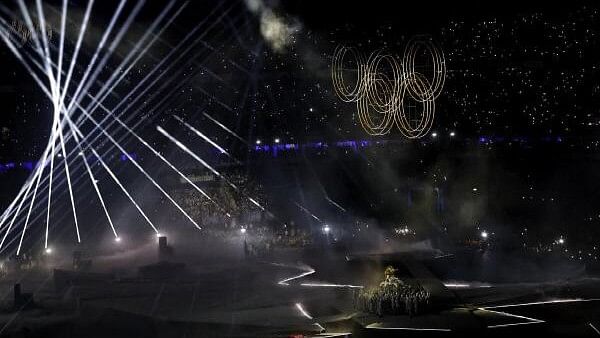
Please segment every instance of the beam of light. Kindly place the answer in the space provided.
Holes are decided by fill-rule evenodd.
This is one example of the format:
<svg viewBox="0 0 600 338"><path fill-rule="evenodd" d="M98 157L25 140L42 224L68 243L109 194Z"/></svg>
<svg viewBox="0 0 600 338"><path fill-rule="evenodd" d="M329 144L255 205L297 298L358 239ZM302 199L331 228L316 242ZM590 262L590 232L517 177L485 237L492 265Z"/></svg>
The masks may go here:
<svg viewBox="0 0 600 338"><path fill-rule="evenodd" d="M193 218L171 197L142 167L138 164L136 160L132 158L126 150L109 134L103 129L101 129L101 132L119 149L138 170L171 202L197 229L202 229ZM83 113L86 114L87 118L95 124L97 125L96 120L90 115L82 110ZM76 130L80 130L74 124L70 125ZM67 115L65 118L70 119Z"/></svg>
<svg viewBox="0 0 600 338"><path fill-rule="evenodd" d="M600 298L594 299L589 299L575 298L573 299L559 299L547 301L532 302L526 303L510 304L506 305L488 306L481 308L486 310L491 309L496 309L503 308L518 307L527 306L542 305L551 304L564 303L581 302L585 302L600 301Z"/></svg>
<svg viewBox="0 0 600 338"><path fill-rule="evenodd" d="M74 50L65 80L62 92L60 96L60 106L62 107L67 93L70 85L71 79L73 72L78 56L81 45L86 31L94 0L89 0L86 9L82 23L80 27L78 36Z"/></svg>
<svg viewBox="0 0 600 338"><path fill-rule="evenodd" d="M377 324L371 324L366 326L367 329L388 330L395 330L416 331L433 331L448 332L452 331L451 329L443 328L426 328L404 327L381 327L379 323L375 323Z"/></svg>
<svg viewBox="0 0 600 338"><path fill-rule="evenodd" d="M325 333L318 336L320 338L325 338L344 337L348 337L352 335L352 333L350 332L344 332L340 333ZM325 328L324 328L317 323L314 324L317 325L324 331L325 331Z"/></svg>
<svg viewBox="0 0 600 338"><path fill-rule="evenodd" d="M503 328L508 327L525 325L536 324L544 323L544 321L536 321L534 322L527 322L511 323L505 324L491 325L486 327L490 329L497 328Z"/></svg>
<svg viewBox="0 0 600 338"><path fill-rule="evenodd" d="M192 126L183 120L183 119L176 115L173 115L174 118L180 122L186 127L204 140L213 146L217 149L222 153L227 155L227 156L231 157L229 153L223 148L213 141L208 137Z"/></svg>
<svg viewBox="0 0 600 338"><path fill-rule="evenodd" d="M587 324L599 335L600 335L600 330L599 330L591 323Z"/></svg>
<svg viewBox="0 0 600 338"><path fill-rule="evenodd" d="M48 189L47 208L46 212L45 233L45 242L44 246L47 250L48 246L49 229L50 219L50 212L52 193L53 174L54 170L54 163L55 143L54 139L50 142L52 143L51 148L50 169L49 174ZM53 132L51 137L56 133L53 127Z"/></svg>
<svg viewBox="0 0 600 338"><path fill-rule="evenodd" d="M57 77L57 85L60 91L62 76L63 55L64 49L64 38L66 30L66 22L67 14L68 0L63 0L62 7L61 17L60 32L59 48L58 55L58 63L57 70L58 68Z"/></svg>
<svg viewBox="0 0 600 338"><path fill-rule="evenodd" d="M244 143L248 145L250 144L243 138L238 135L238 134L231 130L220 122L208 114L204 112L203 115L213 122L226 131Z"/></svg>
<svg viewBox="0 0 600 338"><path fill-rule="evenodd" d="M325 199L333 205L339 209L344 212L346 212L346 209L345 209L340 205L334 201L327 195L325 195Z"/></svg>
<svg viewBox="0 0 600 338"><path fill-rule="evenodd" d="M306 317L306 318L311 320L314 318L308 314L303 307L301 303L296 303L295 306L298 310L302 316Z"/></svg>
<svg viewBox="0 0 600 338"><path fill-rule="evenodd" d="M313 324L318 327L320 332L326 331L326 330L320 323L316 322ZM325 336L319 336L322 337L336 337L340 335L327 335Z"/></svg>
<svg viewBox="0 0 600 338"><path fill-rule="evenodd" d="M357 285L341 284L318 283L302 283L301 286L308 287L321 287L340 288L364 288L364 286Z"/></svg>
<svg viewBox="0 0 600 338"><path fill-rule="evenodd" d="M539 319L518 315L517 315L505 312L499 311L490 310L486 308L478 308L478 310L493 313L515 318L527 320L529 322L524 322L527 324L544 322L545 321ZM520 324L522 323L513 323L510 325ZM507 325L505 324L500 324L503 325ZM503 327L501 326L496 326L499 327Z"/></svg>
<svg viewBox="0 0 600 338"><path fill-rule="evenodd" d="M484 284L485 285L472 285L468 283L443 283L444 286L448 288L490 288L493 286Z"/></svg>
<svg viewBox="0 0 600 338"><path fill-rule="evenodd" d="M60 146L62 150L64 168L67 180L68 189L71 203L76 232L78 244L81 240L79 229L78 220L77 216L73 192L72 187L68 162L66 156L64 137L63 135L62 128L59 128L58 133L60 142ZM66 115L64 116L67 120L70 117Z"/></svg>
<svg viewBox="0 0 600 338"><path fill-rule="evenodd" d="M310 269L310 270L304 272L298 275L287 278L280 281L276 284L282 285L289 286L289 282L293 280L299 279L312 274L316 272L317 271L311 268Z"/></svg>
<svg viewBox="0 0 600 338"><path fill-rule="evenodd" d="M307 209L301 205L297 202L294 202L295 205L301 210L316 220L322 223L321 219L315 215Z"/></svg>

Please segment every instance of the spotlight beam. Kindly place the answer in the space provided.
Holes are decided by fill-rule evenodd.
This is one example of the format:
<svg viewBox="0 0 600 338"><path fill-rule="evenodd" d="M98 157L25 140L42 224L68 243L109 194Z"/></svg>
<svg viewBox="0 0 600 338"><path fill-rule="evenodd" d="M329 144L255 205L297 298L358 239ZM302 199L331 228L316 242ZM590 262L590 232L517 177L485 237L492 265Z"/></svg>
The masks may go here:
<svg viewBox="0 0 600 338"><path fill-rule="evenodd" d="M181 123L190 130L217 149L222 153L227 155L227 156L231 158L231 155L223 148L209 138L198 130L186 122L180 117L176 115L173 115L174 118Z"/></svg>
<svg viewBox="0 0 600 338"><path fill-rule="evenodd" d="M105 203L97 183L92 171L87 161L84 150L82 148L76 133L72 133L77 144L78 149L80 150L80 154L88 174L92 184L96 192L98 198L104 211L108 221L111 229L115 237L115 238L119 238L115 228L112 220L108 211Z"/></svg>
<svg viewBox="0 0 600 338"><path fill-rule="evenodd" d="M244 143L244 144L249 145L249 143L243 138L239 136L239 135L228 128L220 122L208 114L204 112L203 111L203 115L213 122L232 135Z"/></svg>
<svg viewBox="0 0 600 338"><path fill-rule="evenodd" d="M81 241L77 216L75 204L71 182L69 167L66 155L64 138L62 128L58 128L58 132L63 159L64 167L65 172L67 181L68 188L72 209L78 243L82 242ZM69 115L64 115L64 118L69 119Z"/></svg>

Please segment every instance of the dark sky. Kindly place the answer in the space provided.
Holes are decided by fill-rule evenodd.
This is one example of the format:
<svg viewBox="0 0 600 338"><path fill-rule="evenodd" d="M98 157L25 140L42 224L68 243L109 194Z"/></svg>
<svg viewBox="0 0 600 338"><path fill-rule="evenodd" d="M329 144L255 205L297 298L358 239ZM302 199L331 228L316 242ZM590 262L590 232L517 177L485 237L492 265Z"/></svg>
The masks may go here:
<svg viewBox="0 0 600 338"><path fill-rule="evenodd" d="M485 40L473 44L475 28L489 20L504 22L503 30L507 31L520 16L542 13L550 24L557 27L579 21L577 12L594 3L587 1L552 2L546 1L443 2L421 1L298 1L264 1L278 13L301 27L294 44L282 54L260 45L259 24L240 1L231 16L245 15L248 23L236 32L238 39L226 40L232 32L217 28L205 38L215 44L224 43L227 51L214 54L208 67L231 87L230 93L203 77L189 77L190 86L209 91L211 95L242 113L242 117L227 111L220 111L221 107L201 94L176 98L176 108L186 114L206 105L229 126L235 126L258 137L276 132L301 138L309 130L317 136L338 138L360 136L360 130L351 125L346 126L354 131L343 135L331 133L330 126L342 124L341 117L352 116L352 107L341 103L332 94L328 68L333 47L339 43L355 44L370 41L366 53L387 43L397 44L400 51L406 39L415 34L430 34L442 43L453 71L460 73L467 71L480 74L478 82L468 78L448 79L444 96L440 101L440 109L446 114L440 114L436 127L457 128L463 134L504 133L508 130L530 131L526 113L532 104L540 100L537 88L531 96L520 97L520 88L508 93L510 99L495 99L468 105L472 111L461 111L462 99L477 96L485 99L514 83L514 79L509 77L496 78L499 65L514 66L530 65L555 74L539 73L540 80L549 79L543 86L550 88L564 78L560 73L567 72L575 77L582 72L586 75L584 92L593 88L596 74L588 72L597 62L593 56L598 54L597 36L587 43L593 52L582 62L569 54L557 62L553 59L526 56L492 60L482 60L479 49L490 47ZM38 151L26 142L47 133L45 116L48 105L27 73L21 68L6 48L0 51L4 74L0 79L0 93L4 106L0 127L9 127L0 150L0 157L36 158ZM165 36L167 43L175 44L213 7L216 1L192 1ZM539 30L529 35L527 45L519 45L505 37L493 43L492 47L512 52L533 47L553 52L562 41L546 41L547 31ZM138 18L132 32L133 39L147 26L166 2L150 0ZM117 1L103 1L95 5L92 27L99 29L107 23ZM246 91L249 78L234 68L222 67L231 60L251 70L256 81L252 90ZM443 40L440 35L452 22L463 22L464 28L459 35ZM597 104L585 101L574 119L580 119L592 110L596 118ZM70 1L72 15L82 11L86 1ZM467 43L471 44L467 54L452 60L450 53L466 48ZM143 75L155 62L145 60L138 71ZM150 51L161 56L169 50L165 44ZM326 125L329 129L313 129L311 118ZM517 34L521 38L531 27L526 25ZM571 106L572 97L556 99ZM251 58L245 48L258 47ZM551 121L554 135L560 121ZM503 110L520 113L508 118ZM578 30L586 30L590 24L584 22ZM490 107L505 109L490 113ZM512 102L517 102L524 105L514 106ZM56 6L61 1L50 1ZM492 33L483 29L482 34ZM85 50L88 56L92 50Z"/></svg>

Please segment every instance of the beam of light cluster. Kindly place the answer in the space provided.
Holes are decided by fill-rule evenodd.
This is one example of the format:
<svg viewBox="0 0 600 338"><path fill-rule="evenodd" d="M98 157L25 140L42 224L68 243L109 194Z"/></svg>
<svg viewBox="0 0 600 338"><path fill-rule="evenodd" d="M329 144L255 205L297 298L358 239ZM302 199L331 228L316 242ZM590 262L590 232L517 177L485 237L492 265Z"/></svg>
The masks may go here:
<svg viewBox="0 0 600 338"><path fill-rule="evenodd" d="M40 85L42 88L43 90L43 85L41 83ZM89 94L88 93L88 95L89 95Z"/></svg>
<svg viewBox="0 0 600 338"><path fill-rule="evenodd" d="M175 144L182 150L187 153L212 172L220 178L224 180L227 184L243 195L252 203L264 212L265 208L257 201L251 197L245 194L234 184L206 162L182 143L167 132L161 127L157 125L157 130Z"/></svg>
<svg viewBox="0 0 600 338"><path fill-rule="evenodd" d="M227 155L227 156L231 157L229 153L223 148L213 141L208 137L192 126L183 120L183 119L176 115L173 115L174 118L180 122L186 127L197 135L217 149L222 153Z"/></svg>
<svg viewBox="0 0 600 338"><path fill-rule="evenodd" d="M216 206L220 210L228 217L231 217L231 215L201 188L187 177L187 176L178 169L169 161L145 140L110 111L105 109L106 113L108 114L120 125L130 134L134 137L148 149L156 156L160 159L196 190L199 192Z"/></svg>
<svg viewBox="0 0 600 338"><path fill-rule="evenodd" d="M185 124L188 128L194 132L199 136L208 142L220 151L222 152L225 150L217 144L206 136L198 131L194 128L183 121L179 116L173 115L180 122ZM173 142L189 154L198 160L199 158L189 150L184 150L188 148L173 137L162 132L163 128L157 127L161 133L169 138ZM322 224L324 222L306 208L298 203L299 202L294 201L295 205L297 205L301 210L309 215ZM203 113L225 130L238 138L242 139L244 143L248 144L248 142L241 138L236 134L232 131L208 115L209 114ZM263 211L266 209L258 202L250 196L244 196L251 202L258 207ZM223 179L238 191L240 190L229 182L229 181L219 174L217 172L216 174ZM207 166L206 162L200 159L200 163ZM345 211L345 210L335 203L338 207ZM207 168L212 171L209 166Z"/></svg>
<svg viewBox="0 0 600 338"><path fill-rule="evenodd" d="M32 58L26 61L14 46L5 31L0 28L0 35L11 51L25 67L44 92L52 101L54 109L54 117L48 144L45 151L49 156L50 168L48 177L43 175L47 160L46 154L38 163L38 169L27 181L2 215L0 226L13 216L0 244L1 248L26 200L31 197L17 251L19 255L40 184L48 180L48 191L44 247L48 249L48 242L54 168L54 155L61 157L68 189L78 242L81 242L72 177L71 164L67 158L75 151L67 152L67 143L72 136L80 151L86 171L91 180L114 234L118 237L105 203L81 145L89 137L93 136L93 132L85 135L77 128L80 123L91 121L95 124L94 130L100 127L100 133L96 133L94 140L104 134L128 159L141 172L198 228L198 224L154 181L108 132L108 129L93 119L90 114L78 104L84 93L93 100L89 105L93 106L92 111L98 107L106 96L99 100L95 100L101 95L91 96L87 89L95 82L98 74L103 67L97 66L94 72L94 65L115 24L126 1L122 0L113 16L82 77L78 82L73 79L75 67L90 18L94 0L89 0L80 26L78 35L67 72L63 74L64 39L67 17L68 0L62 0L61 29L57 63L53 62L48 42L45 35L45 20L41 0L36 0L36 5L39 23L42 28L42 40L39 39L23 0L18 0L23 15L33 35L34 49L43 61L43 66ZM170 64L133 100L128 99L153 74L148 74L127 96L118 103L118 107L129 101L126 111L136 102L191 49L201 39L197 38L190 43L185 43L201 27L199 23L178 46L187 46L186 50L182 52L175 47L150 73L158 71L171 55L177 55L177 59ZM133 10L102 59L100 65L109 57L141 7L145 0L139 0ZM156 232L158 231L89 142L87 146ZM121 81L127 72L115 71L113 75L122 74L117 81L109 81L100 89L109 95ZM118 122L163 160L165 159L145 141L119 120ZM36 65L46 76L48 81L47 87L28 63ZM74 124L71 114L75 106L84 113ZM127 71L144 55L150 45L145 44L145 48L129 66ZM217 24L232 8L228 8L209 28ZM169 2L168 8L162 12L160 18L156 23L160 22L174 2ZM69 94L69 87L73 84L77 85L74 94ZM175 16L171 17L169 24L183 10L183 5ZM249 198L252 203L264 210L256 200ZM153 29L148 29L145 34L151 34ZM73 179L78 181L84 174ZM180 175L182 173L169 163ZM233 183L228 182L232 187L237 188ZM159 35L155 35L152 41L157 39ZM77 134L81 135L81 140L77 139ZM69 125L70 129L66 130L65 125ZM33 194L29 194L34 186ZM122 63L119 70L126 64ZM201 34L207 34L208 29ZM212 200L207 194L202 194ZM59 148L55 149L58 141ZM219 146L213 142L212 146ZM173 76L169 81L175 80ZM197 190L204 192L196 186Z"/></svg>
<svg viewBox="0 0 600 338"><path fill-rule="evenodd" d="M158 182L155 181L137 162L105 129L101 129L101 131L127 158L158 190L190 221L196 228L201 229L201 228L193 218L171 197ZM87 117L92 122L97 125L97 121L90 115L86 112L82 111ZM75 130L79 130L73 123L72 126ZM70 119L67 115L65 118Z"/></svg>

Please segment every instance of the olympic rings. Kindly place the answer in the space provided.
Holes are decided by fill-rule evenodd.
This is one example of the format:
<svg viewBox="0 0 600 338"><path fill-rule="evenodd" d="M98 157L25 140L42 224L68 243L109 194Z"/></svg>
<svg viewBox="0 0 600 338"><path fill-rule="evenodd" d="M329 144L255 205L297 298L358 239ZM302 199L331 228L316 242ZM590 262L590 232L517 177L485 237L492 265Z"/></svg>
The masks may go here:
<svg viewBox="0 0 600 338"><path fill-rule="evenodd" d="M435 113L435 100L441 93L444 85L446 74L446 66L443 52L429 39L413 38L408 43L404 51L403 59L399 61L393 55L377 51L366 58L354 48L339 45L334 52L331 71L333 86L338 97L345 102L356 102L357 106L358 119L366 132L371 135L386 135L396 125L404 136L411 139L419 138L425 136L432 127ZM415 68L415 60L420 51L431 55L433 78L429 79ZM405 111L406 100L412 100L422 105L422 112L420 117L411 121ZM355 72L355 81L350 81L344 77L344 73L349 71ZM345 67L349 60L352 64L349 68Z"/></svg>

